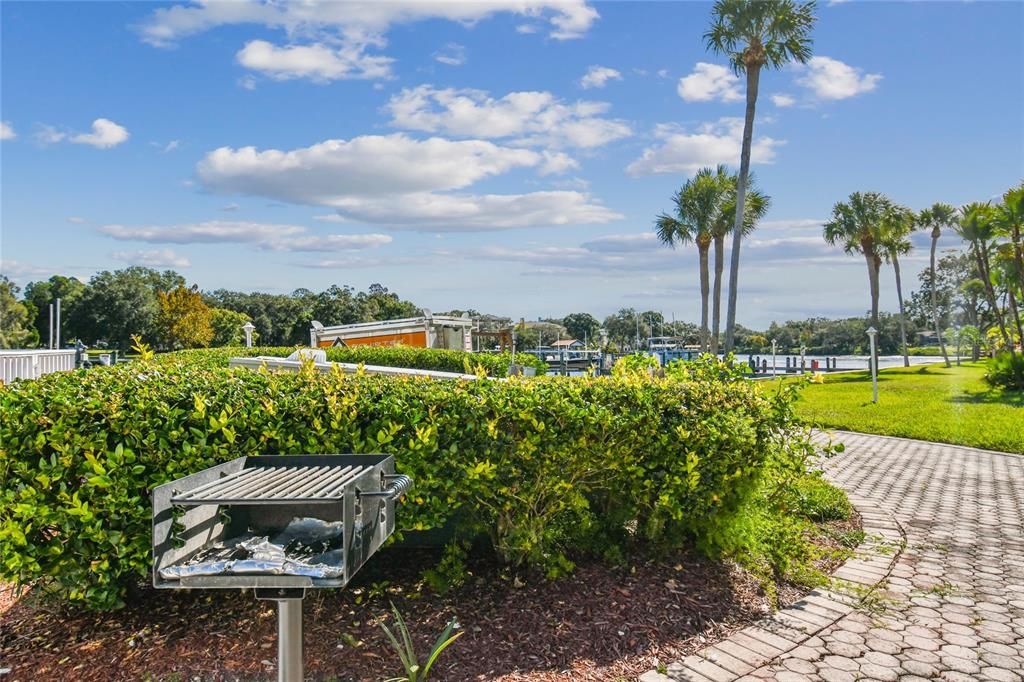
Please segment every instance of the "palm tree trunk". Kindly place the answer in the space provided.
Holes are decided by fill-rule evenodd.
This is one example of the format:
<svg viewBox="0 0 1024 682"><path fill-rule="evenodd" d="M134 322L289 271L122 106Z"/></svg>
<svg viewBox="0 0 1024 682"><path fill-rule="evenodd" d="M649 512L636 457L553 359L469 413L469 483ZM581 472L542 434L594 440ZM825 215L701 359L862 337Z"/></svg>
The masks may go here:
<svg viewBox="0 0 1024 682"><path fill-rule="evenodd" d="M895 274L896 287L899 307L899 316L902 351L904 358L904 367L910 367L906 336L906 331L904 305L902 291L900 267L897 254L894 251L891 255Z"/></svg>
<svg viewBox="0 0 1024 682"><path fill-rule="evenodd" d="M1011 285L1008 289L1009 306L1016 328L1018 338L1024 344L1024 328L1022 325L1016 300L1016 298Z"/></svg>
<svg viewBox="0 0 1024 682"><path fill-rule="evenodd" d="M712 305L713 307L712 319L711 352L717 355L720 335L721 294L722 276L724 268L724 236L720 235L715 237L714 242L714 277Z"/></svg>
<svg viewBox="0 0 1024 682"><path fill-rule="evenodd" d="M709 350L710 344L708 324L709 282L708 257L709 244L702 245L698 244L699 254L700 284L702 306L701 317L702 344L705 351Z"/></svg>
<svg viewBox="0 0 1024 682"><path fill-rule="evenodd" d="M936 228L932 233L930 260L931 298L934 328L947 369L951 366L947 351L941 331L937 301L937 285L935 265L937 242L940 235Z"/></svg>
<svg viewBox="0 0 1024 682"><path fill-rule="evenodd" d="M738 289L738 276L742 230L745 214L745 195L750 163L752 136L759 82L760 65L749 65L746 71L747 78L746 89L746 107L741 152L740 169L737 184L736 209L730 266L729 293L725 334L725 353L733 351Z"/></svg>
<svg viewBox="0 0 1024 682"><path fill-rule="evenodd" d="M878 315L879 297L879 260L876 256L872 248L866 248L864 251L868 269L869 279L869 285L871 301L871 326L876 330L880 332L880 327ZM874 352L871 357L871 363L877 367L879 343L876 341Z"/></svg>

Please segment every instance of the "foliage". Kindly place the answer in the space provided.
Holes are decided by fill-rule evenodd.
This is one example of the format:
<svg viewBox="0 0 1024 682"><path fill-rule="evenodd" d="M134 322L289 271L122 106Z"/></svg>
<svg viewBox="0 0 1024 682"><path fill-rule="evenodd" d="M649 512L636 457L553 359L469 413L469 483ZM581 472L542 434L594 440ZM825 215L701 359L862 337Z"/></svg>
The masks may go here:
<svg viewBox="0 0 1024 682"><path fill-rule="evenodd" d="M152 269L140 267L131 267L114 272L103 271L93 276L70 315L69 332L91 346L103 343L123 349L128 348L131 336L136 333L152 343L156 337L156 322L159 311L157 293L170 291L185 284L184 278L172 271L159 272Z"/></svg>
<svg viewBox="0 0 1024 682"><path fill-rule="evenodd" d="M399 634L401 641L394 634L384 623L380 624L389 642L399 657L403 667L404 675L399 677L391 678L385 682L425 682L428 678L432 667L442 652L463 634L463 630L453 635L451 635L457 624L455 619L451 619L432 647L425 661L421 664L417 655L408 629L398 609L392 603L392 610L395 620L395 628Z"/></svg>
<svg viewBox="0 0 1024 682"><path fill-rule="evenodd" d="M647 375L659 367L658 360L653 356L646 353L639 352L619 357L612 369L613 376L625 376L631 374L643 374Z"/></svg>
<svg viewBox="0 0 1024 682"><path fill-rule="evenodd" d="M61 342L70 341L77 336L69 323L80 299L86 288L85 284L76 278L54 275L47 280L31 282L25 287L24 300L29 309L29 316L34 322L40 342L45 345L49 337L49 305L55 303L56 299L61 298Z"/></svg>
<svg viewBox="0 0 1024 682"><path fill-rule="evenodd" d="M211 311L196 288L188 288L180 286L167 292L157 291L159 309L156 322L157 339L166 347L174 349L204 347L209 345L213 337L213 328L211 322Z"/></svg>
<svg viewBox="0 0 1024 682"><path fill-rule="evenodd" d="M758 525L749 502L764 491L764 481L782 480L766 470L781 467L796 473L814 450L807 434L791 429L793 389L767 390L752 382L731 380L728 367L715 361L694 364L685 375L661 379L642 376L453 381L325 373L275 373L215 367L218 351L177 352L153 361L53 374L0 390L0 581L36 585L67 600L96 608L116 607L127 589L150 571L150 491L157 485L240 455L332 452L393 453L399 469L416 481L398 520L405 531L453 527L460 538L484 534L500 557L513 566L558 575L573 567L565 552L622 555L636 542L672 547L697 541L707 552L754 556L764 548L747 541ZM749 558L773 567L776 558Z"/></svg>
<svg viewBox="0 0 1024 682"><path fill-rule="evenodd" d="M867 372L829 376L826 384L806 386L796 407L797 414L807 422L822 427L956 444L1024 454L1024 397L1021 393L993 388L984 381L984 364L974 363L946 368L940 364L919 367L886 369L879 372L879 404L871 404L871 379Z"/></svg>
<svg viewBox="0 0 1024 682"><path fill-rule="evenodd" d="M588 313L573 313L568 315L562 319L562 325L571 337L587 343L591 345L595 344L599 341L600 323L597 319Z"/></svg>
<svg viewBox="0 0 1024 682"><path fill-rule="evenodd" d="M242 326L250 320L247 314L223 308L211 308L210 313L210 323L212 330L212 338L209 345L217 347L228 346L240 346L244 344L245 336ZM258 340L259 336L258 332L253 331L253 343Z"/></svg>
<svg viewBox="0 0 1024 682"><path fill-rule="evenodd" d="M802 515L814 521L825 522L849 518L853 513L853 508L845 494L841 490L830 484L818 474L801 477L794 486L795 500L794 506L798 509Z"/></svg>
<svg viewBox="0 0 1024 682"><path fill-rule="evenodd" d="M506 377L512 361L511 353L471 353L461 350L416 348L405 346L354 346L324 348L328 360L333 362L419 369L474 374L480 367L487 376ZM285 357L296 351L297 347L226 347L224 348L195 350L164 354L160 356L161 361L175 363L183 360L208 367L227 367L230 357L253 357L260 356ZM517 354L514 359L516 364L536 368L541 375L547 371L546 363L529 354Z"/></svg>
<svg viewBox="0 0 1024 682"><path fill-rule="evenodd" d="M34 342L36 335L28 323L29 319L29 311L25 305L17 300L18 287L5 276L0 275L0 348L24 348L30 343Z"/></svg>
<svg viewBox="0 0 1024 682"><path fill-rule="evenodd" d="M985 379L990 385L1018 391L1024 391L1024 356L1018 355L1013 355L1005 351L999 353L987 362L986 368Z"/></svg>

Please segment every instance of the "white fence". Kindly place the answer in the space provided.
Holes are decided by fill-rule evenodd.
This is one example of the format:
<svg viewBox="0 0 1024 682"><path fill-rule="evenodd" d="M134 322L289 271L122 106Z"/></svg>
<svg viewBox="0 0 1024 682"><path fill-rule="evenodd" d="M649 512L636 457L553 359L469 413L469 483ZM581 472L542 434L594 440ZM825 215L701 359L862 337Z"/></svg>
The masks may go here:
<svg viewBox="0 0 1024 682"><path fill-rule="evenodd" d="M33 379L52 372L70 370L75 368L75 350L12 350L0 349L0 382L9 383L15 379Z"/></svg>

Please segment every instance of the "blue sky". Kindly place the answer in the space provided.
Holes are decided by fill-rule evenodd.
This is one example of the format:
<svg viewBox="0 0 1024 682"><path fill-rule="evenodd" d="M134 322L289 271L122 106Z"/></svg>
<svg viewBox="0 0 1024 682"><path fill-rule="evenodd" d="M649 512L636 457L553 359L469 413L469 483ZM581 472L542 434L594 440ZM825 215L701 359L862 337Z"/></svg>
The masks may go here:
<svg viewBox="0 0 1024 682"><path fill-rule="evenodd" d="M282 292L378 282L433 310L467 307L528 319L585 310L602 316L626 305L695 320L699 309L695 251L659 248L650 233L654 215L671 207L670 196L700 165L738 164L743 87L701 43L712 5L698 2L607 3L495 0L486 3L406 2L376 3L0 3L0 138L0 254L3 273L22 284L57 272L87 278L96 271L135 264L175 268L200 287ZM875 190L916 209L940 200L955 204L994 197L1024 177L1022 3L843 2L819 6L813 62L763 74L756 122L753 169L773 208L742 253L740 323L761 328L772 320L861 314L868 306L865 265L821 242L821 221L853 190ZM904 265L910 290L928 255L921 247ZM896 307L892 275L885 273L882 307Z"/></svg>

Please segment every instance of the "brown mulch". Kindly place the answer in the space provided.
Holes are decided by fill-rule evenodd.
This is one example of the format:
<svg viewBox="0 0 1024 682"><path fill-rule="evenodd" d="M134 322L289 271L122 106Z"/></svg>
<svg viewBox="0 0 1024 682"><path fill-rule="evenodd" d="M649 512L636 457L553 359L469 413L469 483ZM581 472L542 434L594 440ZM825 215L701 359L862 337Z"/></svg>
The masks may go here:
<svg viewBox="0 0 1024 682"><path fill-rule="evenodd" d="M537 682L552 680L628 680L660 663L678 659L763 617L772 607L755 579L734 565L712 561L690 552L654 559L638 559L619 569L596 562L581 562L572 576L556 581L500 578L494 565L476 564L468 584L441 597L420 586L421 571L441 558L437 551L387 548L374 556L348 590L310 591L304 603L306 679L346 681L381 680L400 672L397 656L388 647L378 622L390 623L389 602L394 602L406 619L422 656L452 616L465 634L441 656L431 675L432 680L491 680ZM30 593L4 611L5 592L0 589L0 667L13 669L2 682L58 679L62 682L132 680L272 680L276 674L276 605L255 600L252 595L218 591L160 591L145 589L118 612L100 614L60 610ZM797 600L807 590L789 586L779 593L783 604ZM859 527L858 520L831 524L837 533ZM823 557L818 567L829 571L838 561ZM817 540L825 548L839 545L823 537Z"/></svg>

